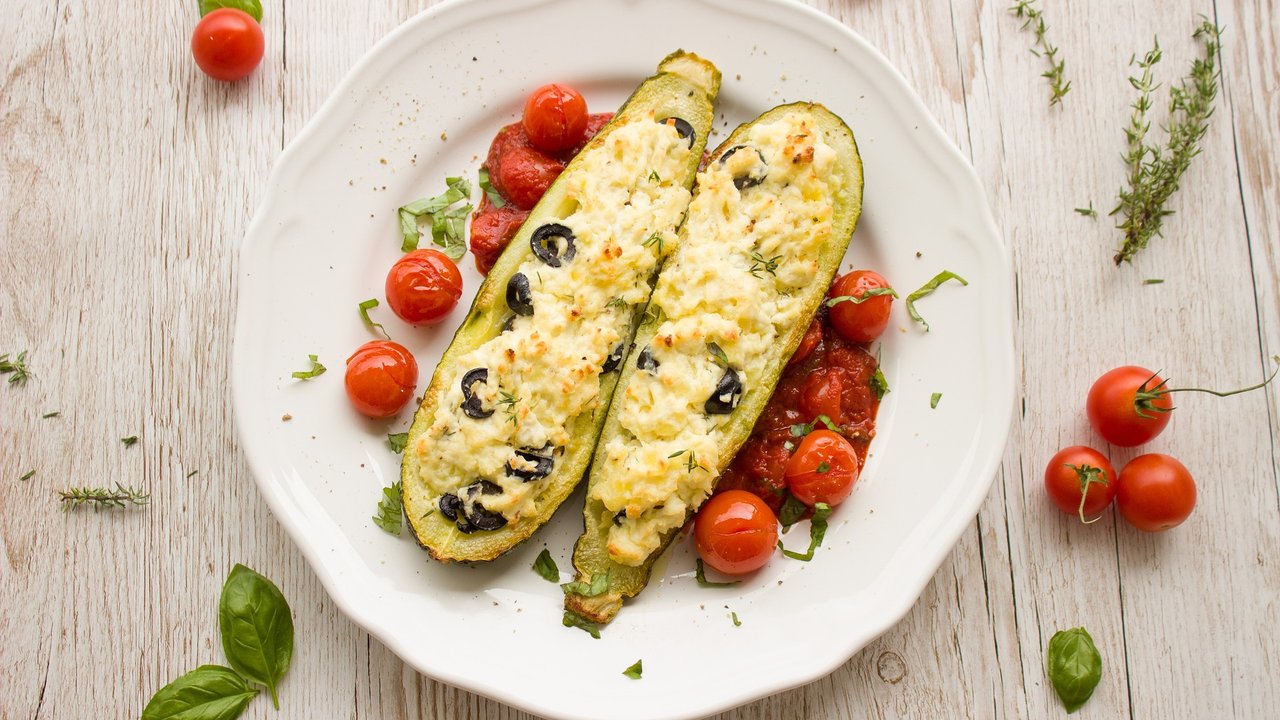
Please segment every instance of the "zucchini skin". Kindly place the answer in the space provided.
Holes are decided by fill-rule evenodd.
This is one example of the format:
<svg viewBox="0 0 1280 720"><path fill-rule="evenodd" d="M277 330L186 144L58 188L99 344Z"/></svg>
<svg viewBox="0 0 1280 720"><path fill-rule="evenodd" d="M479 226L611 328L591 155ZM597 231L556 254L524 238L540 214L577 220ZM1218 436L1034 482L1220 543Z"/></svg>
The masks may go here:
<svg viewBox="0 0 1280 720"><path fill-rule="evenodd" d="M805 112L823 129L826 142L835 148L840 159L828 181L834 184L832 233L818 260L818 274L804 293L802 318L779 337L768 356L761 381L748 388L725 426L723 462L713 470L718 477L723 472L752 431L786 365L821 304L843 258L861 212L863 182L862 165L853 133L840 118L818 104L793 103L773 108L752 121L740 126L709 156L715 159L740 143L754 124L767 123L797 110ZM589 581L598 573L609 574L609 588L597 596L565 595L565 609L596 623L608 623L620 611L624 599L636 596L648 582L654 563L676 538L679 527L663 533L660 546L639 566L624 565L611 560L607 550L610 527L608 509L588 492L584 510L584 532L575 545L573 558L578 580ZM602 449L621 429L617 416L621 403L613 402L597 447ZM634 346L643 348L654 335L663 318L649 317L639 326ZM636 363L628 358L618 382L623 388L636 371ZM588 489L599 480L598 461L589 476ZM692 507L686 514L686 523L697 510Z"/></svg>
<svg viewBox="0 0 1280 720"><path fill-rule="evenodd" d="M657 74L643 81L607 126L584 148L546 192L482 283L467 315L438 364L410 428L401 471L403 507L408 526L415 540L436 560L474 562L491 561L528 538L551 517L584 476L606 414L601 411L580 413L566 428L575 441L567 445L554 470L542 480L536 499L537 514L514 521L497 530L465 534L438 512L430 488L422 481L418 453L414 450L420 437L432 424L439 401L445 395L447 370L462 356L500 334L508 312L505 296L507 283L531 253L530 238L534 230L549 221L562 219L572 211L573 201L566 196L567 178L583 165L577 160L601 145L614 129L653 112L656 117L682 117L696 130L693 151L680 179L686 188L691 187L713 119L713 104L719 89L720 73L711 63L685 51L675 51L660 63ZM616 386L618 372L600 374L599 408L606 407Z"/></svg>

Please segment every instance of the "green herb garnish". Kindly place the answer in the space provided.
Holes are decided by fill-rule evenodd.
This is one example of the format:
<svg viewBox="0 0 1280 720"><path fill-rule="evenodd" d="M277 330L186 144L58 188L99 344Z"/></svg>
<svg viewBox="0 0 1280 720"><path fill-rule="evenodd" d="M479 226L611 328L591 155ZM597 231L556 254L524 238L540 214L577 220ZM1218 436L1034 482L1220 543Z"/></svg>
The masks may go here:
<svg viewBox="0 0 1280 720"><path fill-rule="evenodd" d="M930 401L930 408L935 410L943 394L935 392L931 394Z"/></svg>
<svg viewBox="0 0 1280 720"><path fill-rule="evenodd" d="M11 359L8 353L0 355L0 373L12 373L7 381L9 385L25 384L32 374L24 361L28 351L24 350Z"/></svg>
<svg viewBox="0 0 1280 720"><path fill-rule="evenodd" d="M1058 48L1050 43L1047 38L1047 27L1041 10L1034 7L1036 0L1015 0L1010 10L1015 16L1024 20L1022 29L1032 29L1036 37L1036 46L1030 49L1033 55L1045 58L1050 68L1040 75L1047 79L1051 87L1050 106L1060 103L1062 98L1070 91L1071 81L1064 81L1065 62L1057 59Z"/></svg>
<svg viewBox="0 0 1280 720"><path fill-rule="evenodd" d="M417 249L420 240L419 221L426 216L431 224L431 234L434 243L442 248L445 255L456 261L467 252L464 237L466 215L473 209L469 201L471 190L469 182L463 177L446 177L447 190L440 195L415 201L399 208L403 252L410 252Z"/></svg>
<svg viewBox="0 0 1280 720"><path fill-rule="evenodd" d="M201 666L179 677L156 692L141 713L141 720L171 720L178 718L197 720L228 720L239 717L247 706L260 692L257 688L250 687L243 677L228 667L210 664Z"/></svg>
<svg viewBox="0 0 1280 720"><path fill-rule="evenodd" d="M382 495L377 506L377 514L371 517L375 524L388 533L397 536L401 535L403 510L402 491L402 481L396 481L393 485L382 488Z"/></svg>
<svg viewBox="0 0 1280 720"><path fill-rule="evenodd" d="M878 365L869 382L872 390L878 400L883 399L884 395L890 391L887 380L882 371L881 367Z"/></svg>
<svg viewBox="0 0 1280 720"><path fill-rule="evenodd" d="M576 627L588 633L592 637L596 639L600 639L600 632L601 624L593 622L573 611L565 610L562 620L562 625L566 627Z"/></svg>
<svg viewBox="0 0 1280 720"><path fill-rule="evenodd" d="M622 674L633 679L640 679L643 671L641 660L637 660L634 664L628 667Z"/></svg>
<svg viewBox="0 0 1280 720"><path fill-rule="evenodd" d="M844 302L849 302L853 304L861 304L871 298L881 296L890 296L894 298L898 298L896 291L889 287L877 287L865 290L861 295L857 296L850 295L833 297L824 302L826 307L830 308Z"/></svg>
<svg viewBox="0 0 1280 720"><path fill-rule="evenodd" d="M566 594L576 594L585 597L595 597L600 595L608 590L610 573L607 571L602 573L597 573L593 575L590 583L583 581L575 581L561 584L562 591Z"/></svg>
<svg viewBox="0 0 1280 720"><path fill-rule="evenodd" d="M821 461L815 469L815 473L821 474L825 474L829 472L831 468L829 463L825 461Z"/></svg>
<svg viewBox="0 0 1280 720"><path fill-rule="evenodd" d="M723 349L716 342L707 342L706 347L715 360L721 367L728 368L730 365L729 359Z"/></svg>
<svg viewBox="0 0 1280 720"><path fill-rule="evenodd" d="M1084 627L1055 632L1048 644L1047 675L1068 713L1073 713L1086 703L1099 683L1102 671L1102 661L1101 656L1090 635Z"/></svg>
<svg viewBox="0 0 1280 720"><path fill-rule="evenodd" d="M1097 211L1093 208L1091 200L1087 208L1079 208L1081 207L1074 208L1074 211L1082 216L1089 217L1096 220L1098 216Z"/></svg>
<svg viewBox="0 0 1280 720"><path fill-rule="evenodd" d="M754 277L761 278L761 272L765 272L776 277L776 271L783 256L779 255L767 259L758 252L752 252L751 257L753 263L749 271Z"/></svg>
<svg viewBox="0 0 1280 720"><path fill-rule="evenodd" d="M944 270L920 288L908 295L906 302L906 307L911 318L924 326L926 332L929 332L929 325L918 312L914 305L915 301L931 294L948 280L956 280L963 286L967 286L968 282L953 272Z"/></svg>
<svg viewBox="0 0 1280 720"><path fill-rule="evenodd" d="M406 448L408 440L408 433L406 432L387 434L387 443L391 450L396 453L402 453Z"/></svg>
<svg viewBox="0 0 1280 720"><path fill-rule="evenodd" d="M291 377L301 380L308 380L317 377L326 371L325 366L319 363L317 355L311 354L307 356L311 365L310 369L303 371L294 371Z"/></svg>
<svg viewBox="0 0 1280 720"><path fill-rule="evenodd" d="M706 587L727 587L737 585L741 581L721 582L714 582L707 580L705 573L704 564L702 559L696 559L696 566L695 577L699 586Z"/></svg>
<svg viewBox="0 0 1280 720"><path fill-rule="evenodd" d="M650 171L648 178L649 181L655 183L661 183L661 179L657 172L653 170Z"/></svg>
<svg viewBox="0 0 1280 720"><path fill-rule="evenodd" d="M816 548L820 546L824 538L828 526L827 519L833 510L825 503L815 503L814 508L814 513L811 519L810 538L810 545L807 552L803 554L786 549L780 539L777 545L786 557L807 562L812 560Z"/></svg>
<svg viewBox="0 0 1280 720"><path fill-rule="evenodd" d="M371 298L358 304L359 312L361 318L366 327L372 332L375 327L386 339L390 340L389 335L382 324L372 321L369 315L368 311L379 306L379 300Z"/></svg>
<svg viewBox="0 0 1280 720"><path fill-rule="evenodd" d="M139 439L137 435L121 438L121 442L127 447L130 447L137 443Z"/></svg>
<svg viewBox="0 0 1280 720"><path fill-rule="evenodd" d="M75 487L59 491L60 500L63 504L63 510L69 510L87 504L92 505L96 511L102 509L123 508L130 504L140 507L149 503L150 495L140 488L127 487L117 482L112 488L100 487Z"/></svg>
<svg viewBox="0 0 1280 720"><path fill-rule="evenodd" d="M786 491L785 498L779 512L779 520L784 529L784 531L797 522L808 508L807 506L788 491Z"/></svg>
<svg viewBox="0 0 1280 720"><path fill-rule="evenodd" d="M559 572L558 567L548 550L544 548L535 560L532 566L535 572L544 579L550 582L556 583L559 579Z"/></svg>
<svg viewBox="0 0 1280 720"><path fill-rule="evenodd" d="M293 650L294 628L289 606L278 587L268 579L248 567L236 564L224 584L219 603L219 621L223 650L232 668L250 681L265 686L271 694L275 707L279 709L277 686L290 664Z"/></svg>
<svg viewBox="0 0 1280 720"><path fill-rule="evenodd" d="M735 627L740 627L742 624L737 615L735 611L731 611L730 616L733 623Z"/></svg>
<svg viewBox="0 0 1280 720"><path fill-rule="evenodd" d="M823 414L817 416L812 422L805 424L795 424L790 427L790 432L793 437L802 437L807 435L813 431L817 425L822 424L828 429L834 432L838 432L838 428L827 415Z"/></svg>
<svg viewBox="0 0 1280 720"><path fill-rule="evenodd" d="M664 241L660 233L654 231L646 240L642 242L642 246L648 247L656 243L657 247L657 252L660 257L664 251Z"/></svg>
<svg viewBox="0 0 1280 720"><path fill-rule="evenodd" d="M52 411L42 415L42 419L46 419L58 417L60 415L60 411Z"/></svg>
<svg viewBox="0 0 1280 720"><path fill-rule="evenodd" d="M33 477L35 473L35 469L32 469L23 474L19 479L21 481L26 481Z"/></svg>
<svg viewBox="0 0 1280 720"><path fill-rule="evenodd" d="M240 10L250 15L256 21L261 25L263 14L263 10L259 0L199 0L199 12L202 17L215 10L222 8L231 8Z"/></svg>
<svg viewBox="0 0 1280 720"><path fill-rule="evenodd" d="M621 308L626 306L627 304L624 299L620 296L614 298L607 303L606 308Z"/></svg>
<svg viewBox="0 0 1280 720"><path fill-rule="evenodd" d="M498 191L492 187L489 173L487 167L482 165L479 170L479 186L484 193L491 205L496 209L500 209L507 204Z"/></svg>
<svg viewBox="0 0 1280 720"><path fill-rule="evenodd" d="M1162 284L1165 282L1163 279L1155 278L1151 278L1143 280L1143 285L1153 285Z"/></svg>

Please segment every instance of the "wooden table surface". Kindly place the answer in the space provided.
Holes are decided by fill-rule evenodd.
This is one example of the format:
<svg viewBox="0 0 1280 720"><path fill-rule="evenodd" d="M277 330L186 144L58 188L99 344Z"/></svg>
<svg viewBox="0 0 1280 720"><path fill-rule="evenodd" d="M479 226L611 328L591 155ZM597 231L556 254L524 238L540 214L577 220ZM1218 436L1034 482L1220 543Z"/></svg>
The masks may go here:
<svg viewBox="0 0 1280 720"><path fill-rule="evenodd" d="M809 0L865 36L897 65L977 171L1012 253L1017 282L1016 332L1022 400L999 474L981 511L910 613L895 627L823 680L724 714L724 718L1057 717L1063 713L1044 676L1045 645L1055 630L1085 625L1105 657L1102 681L1082 717L1280 717L1280 452L1277 389L1224 399L1185 395L1169 429L1146 448L1179 456L1199 480L1198 508L1186 525L1166 534L1144 535L1110 512L1087 528L1051 508L1040 486L1045 463L1062 446L1083 443L1107 449L1084 420L1084 396L1093 378L1115 365L1134 363L1165 370L1178 383L1224 388L1259 382L1280 344L1280 16L1270 0L1041 0L1073 88L1060 106L1049 108L1043 66L1004 0ZM135 718L153 691L187 669L220 659L214 607L230 564L244 562L276 580L292 604L299 639L278 715L258 701L245 718L517 718L524 713L422 677L341 615L262 501L236 443L227 380L236 293L237 250L275 160L357 59L385 34L430 4L429 0L266 0L266 59L249 80L226 86L201 76L187 50L197 2L6 1L0 16L0 353L26 350L35 375L26 386L0 386L0 543L0 716L7 718ZM1164 234L1128 268L1110 264L1120 236L1105 216L1122 182L1123 128L1132 99L1127 63L1158 35L1166 56L1157 73L1166 82L1185 73L1197 48L1189 36L1202 12L1224 27L1222 94L1202 150L1174 199ZM53 495L59 487L120 482L147 486L155 501L140 511L62 513ZM1095 222L1072 211L1091 202L1105 214ZM1109 448L1117 467L1140 451Z"/></svg>

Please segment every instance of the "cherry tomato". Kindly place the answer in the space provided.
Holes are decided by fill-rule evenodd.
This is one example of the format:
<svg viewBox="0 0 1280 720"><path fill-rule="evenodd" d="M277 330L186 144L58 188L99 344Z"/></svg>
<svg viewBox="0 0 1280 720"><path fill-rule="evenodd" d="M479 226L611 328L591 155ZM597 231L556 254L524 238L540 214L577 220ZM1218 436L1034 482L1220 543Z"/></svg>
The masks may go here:
<svg viewBox="0 0 1280 720"><path fill-rule="evenodd" d="M1153 372L1139 366L1122 366L1103 374L1090 388L1086 404L1087 414L1091 425L1108 443L1123 447L1130 447L1146 443L1161 433L1169 422L1173 408L1172 398L1167 394L1153 392L1165 382Z"/></svg>
<svg viewBox="0 0 1280 720"><path fill-rule="evenodd" d="M445 318L456 306L462 293L462 278L457 267L449 257L434 249L419 249L406 254L391 267L385 280L385 294L389 305L395 314L408 323L419 326L436 324Z"/></svg>
<svg viewBox="0 0 1280 720"><path fill-rule="evenodd" d="M524 108L522 123L531 143L541 151L554 154L573 148L580 143L587 128L588 120L587 105L582 95L571 87L561 84L549 84L538 88L529 97Z"/></svg>
<svg viewBox="0 0 1280 720"><path fill-rule="evenodd" d="M801 412L813 421L820 415L824 415L836 426L842 425L844 421L842 402L843 391L851 384L850 372L840 367L820 367L805 378L799 404Z"/></svg>
<svg viewBox="0 0 1280 720"><path fill-rule="evenodd" d="M786 480L792 495L809 507L822 502L833 507L844 501L851 493L860 471L858 458L855 449L842 435L828 430L814 430L806 436L788 462L785 473Z"/></svg>
<svg viewBox="0 0 1280 720"><path fill-rule="evenodd" d="M1052 457L1046 468L1044 478L1046 492L1055 506L1066 514L1078 516L1082 522L1089 523L1106 509L1115 497L1118 486L1118 477L1110 461L1096 450L1083 446L1073 446L1061 450Z"/></svg>
<svg viewBox="0 0 1280 720"><path fill-rule="evenodd" d="M803 363L812 353L822 340L822 324L816 317L811 323L802 338L800 343L787 364L787 368Z"/></svg>
<svg viewBox="0 0 1280 720"><path fill-rule="evenodd" d="M231 82L246 77L259 65L264 53L264 38L260 25L248 14L241 10L233 8L220 8L203 16L194 30L191 41L192 53L197 64L203 72L214 79Z"/></svg>
<svg viewBox="0 0 1280 720"><path fill-rule="evenodd" d="M698 512L694 530L695 542L700 555L706 564L723 573L736 575L752 572L765 565L772 556L777 543L777 519L773 512L762 500L751 493L741 490L729 490L712 496Z"/></svg>
<svg viewBox="0 0 1280 720"><path fill-rule="evenodd" d="M368 417L383 418L396 415L411 400L418 378L417 362L408 350L393 341L371 341L359 347L347 360L345 379L346 392L355 409Z"/></svg>
<svg viewBox="0 0 1280 720"><path fill-rule="evenodd" d="M1172 456L1154 453L1139 456L1130 461L1120 472L1116 500L1119 511L1134 527L1147 532L1160 532L1177 526L1187 519L1193 510L1196 502L1196 486L1188 469Z"/></svg>
<svg viewBox="0 0 1280 720"><path fill-rule="evenodd" d="M482 274L487 275L529 213L510 204L497 208L489 202L486 195L481 201L480 207L472 218L470 245L477 269Z"/></svg>
<svg viewBox="0 0 1280 720"><path fill-rule="evenodd" d="M829 317L837 332L852 342L865 343L872 342L882 334L887 325L893 298L889 293L865 298L861 302L845 301L836 303L829 309ZM880 275L870 270L855 270L836 279L829 294L833 298L846 297L863 298L866 292L876 289L890 289L889 283Z"/></svg>

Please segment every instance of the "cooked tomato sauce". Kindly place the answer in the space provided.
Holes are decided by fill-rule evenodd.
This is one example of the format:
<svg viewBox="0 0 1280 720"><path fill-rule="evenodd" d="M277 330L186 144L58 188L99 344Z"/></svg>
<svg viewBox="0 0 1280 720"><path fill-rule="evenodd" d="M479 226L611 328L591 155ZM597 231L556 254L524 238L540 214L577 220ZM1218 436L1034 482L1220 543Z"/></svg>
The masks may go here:
<svg viewBox="0 0 1280 720"><path fill-rule="evenodd" d="M857 452L859 472L864 464L870 442L873 437L879 400L870 386L878 362L862 345L844 340L831 326L825 308L814 321L778 383L774 393L757 422L751 435L719 481L716 490L741 489L757 495L777 513L784 501L787 487L784 472L789 459L801 439L793 434L791 426L811 423L820 415L826 415Z"/></svg>
<svg viewBox="0 0 1280 720"><path fill-rule="evenodd" d="M492 142L483 167L487 169L491 185L506 204L499 208L489 201L487 194L482 199L472 219L470 246L479 272L486 275L534 206L572 158L612 119L613 113L590 114L582 140L564 153L548 154L534 147L520 120L500 129Z"/></svg>

